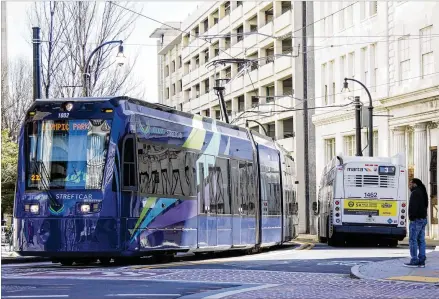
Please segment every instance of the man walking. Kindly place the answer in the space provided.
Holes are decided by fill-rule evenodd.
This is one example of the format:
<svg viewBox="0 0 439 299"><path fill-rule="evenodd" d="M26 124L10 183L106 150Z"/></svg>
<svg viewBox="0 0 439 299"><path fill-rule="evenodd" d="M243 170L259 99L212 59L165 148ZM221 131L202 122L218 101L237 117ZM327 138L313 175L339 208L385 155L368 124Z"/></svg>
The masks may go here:
<svg viewBox="0 0 439 299"><path fill-rule="evenodd" d="M422 181L414 177L409 184L409 188L411 192L409 203L409 208L408 213L410 222L409 229L409 242L411 259L409 263L405 263L404 265L410 267L416 267L420 266L425 267L426 253L425 231L425 227L427 223L427 219L428 197L426 189ZM419 248L419 255L418 252L418 246Z"/></svg>

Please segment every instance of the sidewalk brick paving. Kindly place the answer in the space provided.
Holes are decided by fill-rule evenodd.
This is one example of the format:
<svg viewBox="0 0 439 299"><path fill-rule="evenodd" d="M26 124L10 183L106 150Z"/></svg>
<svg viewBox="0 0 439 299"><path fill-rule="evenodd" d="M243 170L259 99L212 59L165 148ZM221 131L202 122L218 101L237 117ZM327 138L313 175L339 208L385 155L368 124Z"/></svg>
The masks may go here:
<svg viewBox="0 0 439 299"><path fill-rule="evenodd" d="M433 251L435 252L428 253L425 268L414 268L406 267L402 264L409 261L409 258L370 263L356 266L352 268L351 273L358 278L368 279L391 280L405 281L431 283L439 285L439 251Z"/></svg>

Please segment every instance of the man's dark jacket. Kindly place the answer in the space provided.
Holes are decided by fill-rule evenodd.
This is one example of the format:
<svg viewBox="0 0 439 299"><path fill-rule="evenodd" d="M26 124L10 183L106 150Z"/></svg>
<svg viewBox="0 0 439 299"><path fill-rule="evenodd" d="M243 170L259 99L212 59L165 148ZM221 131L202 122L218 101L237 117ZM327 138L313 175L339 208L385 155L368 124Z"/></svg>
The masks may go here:
<svg viewBox="0 0 439 299"><path fill-rule="evenodd" d="M426 194L418 187L415 187L412 191L410 196L409 205L409 210L408 212L410 221L413 221L417 219L427 219L428 198Z"/></svg>

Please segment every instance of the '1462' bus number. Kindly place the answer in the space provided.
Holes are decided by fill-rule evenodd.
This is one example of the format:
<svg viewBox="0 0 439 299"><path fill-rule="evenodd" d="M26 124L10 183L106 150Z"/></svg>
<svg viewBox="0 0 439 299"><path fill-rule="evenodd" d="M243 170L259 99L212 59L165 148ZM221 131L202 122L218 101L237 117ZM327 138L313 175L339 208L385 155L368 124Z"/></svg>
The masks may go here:
<svg viewBox="0 0 439 299"><path fill-rule="evenodd" d="M364 196L367 198L375 198L377 197L377 193L375 192L368 192L364 193Z"/></svg>

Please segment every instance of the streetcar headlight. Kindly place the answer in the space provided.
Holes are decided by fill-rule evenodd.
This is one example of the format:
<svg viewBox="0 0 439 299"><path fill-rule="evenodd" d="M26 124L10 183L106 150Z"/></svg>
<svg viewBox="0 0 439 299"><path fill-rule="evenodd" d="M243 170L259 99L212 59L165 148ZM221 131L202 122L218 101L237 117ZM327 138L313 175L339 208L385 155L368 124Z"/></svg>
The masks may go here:
<svg viewBox="0 0 439 299"><path fill-rule="evenodd" d="M80 207L81 212L86 213L90 212L90 205L88 204L82 204Z"/></svg>
<svg viewBox="0 0 439 299"><path fill-rule="evenodd" d="M403 209L402 208L401 213L405 213L405 210Z"/></svg>
<svg viewBox="0 0 439 299"><path fill-rule="evenodd" d="M31 204L30 207L30 212L34 214L38 214L39 212L39 204Z"/></svg>

